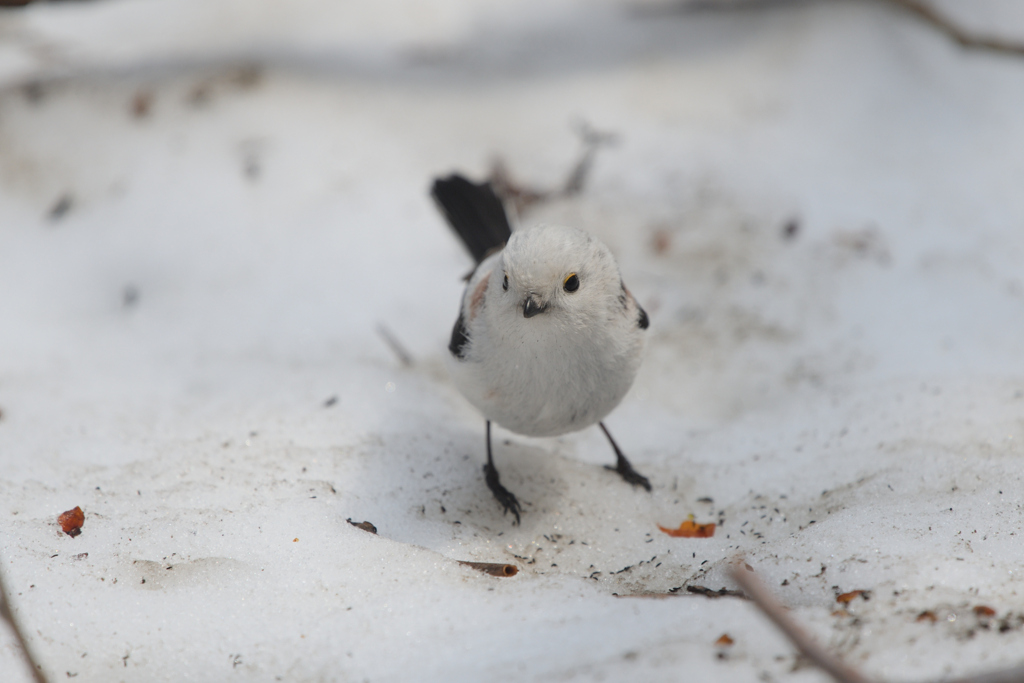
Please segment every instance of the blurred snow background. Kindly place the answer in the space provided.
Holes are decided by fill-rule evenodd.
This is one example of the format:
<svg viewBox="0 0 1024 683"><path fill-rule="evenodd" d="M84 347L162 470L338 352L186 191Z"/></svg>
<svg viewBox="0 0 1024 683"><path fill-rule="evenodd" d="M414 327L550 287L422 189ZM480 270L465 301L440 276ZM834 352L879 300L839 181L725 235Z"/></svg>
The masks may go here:
<svg viewBox="0 0 1024 683"><path fill-rule="evenodd" d="M121 681L604 680L821 681L746 601L689 594L686 587L731 588L724 566L740 552L822 641L871 675L910 681L1020 664L1024 650L1024 480L1024 59L967 51L886 2L703 3L615 2L239 2L231 0L111 0L34 6L0 14L0 546L13 606L51 680ZM431 177L457 168L481 178L499 156L521 181L546 187L561 183L582 147L573 129L583 122L618 138L599 153L584 192L523 216L581 226L607 242L653 321L647 359L633 391L607 423L655 492L634 491L599 466L613 457L598 430L542 441L497 432L496 458L505 483L526 505L521 528L502 515L482 480L483 422L450 385L441 363L469 261L426 197ZM1024 40L1024 10L1011 1L936 4L971 28ZM721 524L713 539L672 539L657 530L692 516ZM0 627L0 681L29 680L11 635ZM454 561L514 562L519 576L497 580ZM56 515L78 504L87 512L81 537L61 534ZM383 324L415 361L406 368L377 332ZM836 594L869 591L843 608ZM378 537L345 523L371 520ZM736 642L726 650L712 645L725 632Z"/></svg>

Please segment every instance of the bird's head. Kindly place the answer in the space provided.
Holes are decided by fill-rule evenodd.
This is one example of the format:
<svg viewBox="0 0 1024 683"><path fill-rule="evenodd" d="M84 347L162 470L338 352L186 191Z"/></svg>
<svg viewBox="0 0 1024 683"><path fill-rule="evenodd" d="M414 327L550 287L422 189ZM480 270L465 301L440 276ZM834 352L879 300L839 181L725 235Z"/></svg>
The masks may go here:
<svg viewBox="0 0 1024 683"><path fill-rule="evenodd" d="M502 308L511 308L524 318L546 317L556 319L563 325L587 325L598 316L603 316L621 292L621 281L615 261L607 247L581 230L559 226L542 225L514 231L503 252L495 274L499 276L492 285Z"/></svg>

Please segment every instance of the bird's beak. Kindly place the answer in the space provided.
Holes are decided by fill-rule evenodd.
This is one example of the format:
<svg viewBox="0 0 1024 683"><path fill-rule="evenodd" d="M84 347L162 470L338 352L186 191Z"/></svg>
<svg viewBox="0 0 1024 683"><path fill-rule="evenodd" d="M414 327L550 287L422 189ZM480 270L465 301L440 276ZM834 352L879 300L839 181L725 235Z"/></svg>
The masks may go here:
<svg viewBox="0 0 1024 683"><path fill-rule="evenodd" d="M542 305L531 295L526 298L523 304L523 314L525 318L530 318L547 310L547 304Z"/></svg>

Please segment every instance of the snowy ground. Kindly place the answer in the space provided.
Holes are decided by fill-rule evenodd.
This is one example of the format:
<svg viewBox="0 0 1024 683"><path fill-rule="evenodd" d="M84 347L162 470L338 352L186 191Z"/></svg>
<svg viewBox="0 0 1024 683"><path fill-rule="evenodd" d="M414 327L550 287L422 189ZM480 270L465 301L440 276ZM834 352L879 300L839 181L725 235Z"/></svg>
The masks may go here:
<svg viewBox="0 0 1024 683"><path fill-rule="evenodd" d="M273 3L128 1L45 6L0 15L0 267L0 554L15 610L52 681L616 680L821 681L747 601L688 594L686 586L731 587L724 567L740 553L819 638L871 675L909 681L1020 664L1024 655L1024 191L1024 60L965 52L899 11L872 2L794 3L726 10L678 11L656 4L495 3L377 4L374 11L305 0L286 11ZM608 242L653 322L647 358L633 391L607 422L638 469L656 483L652 494L632 490L599 466L613 459L598 430L539 441L497 432L498 469L526 507L520 528L503 515L482 480L483 422L447 380L442 361L469 260L426 198L430 177L456 168L481 176L498 154L521 180L557 184L580 151L571 126L581 120L618 135L618 145L602 150L584 194L523 216L583 226ZM1011 2L980 4L973 25L1024 38L1024 13ZM712 539L670 539L656 525L676 526L689 515L721 525ZM29 680L10 634L0 626L0 681ZM516 578L491 578L454 561L514 562ZM61 534L56 515L79 504L87 514L80 537ZM384 324L416 362L405 368L377 331ZM836 594L869 590L842 609ZM345 523L371 520L377 537ZM736 642L724 651L712 644L725 632Z"/></svg>

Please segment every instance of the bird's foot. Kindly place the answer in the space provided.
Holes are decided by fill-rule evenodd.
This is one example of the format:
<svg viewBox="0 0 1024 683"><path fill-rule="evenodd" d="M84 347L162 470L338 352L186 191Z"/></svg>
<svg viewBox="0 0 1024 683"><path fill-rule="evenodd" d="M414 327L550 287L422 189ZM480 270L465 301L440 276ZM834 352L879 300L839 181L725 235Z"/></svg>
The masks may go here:
<svg viewBox="0 0 1024 683"><path fill-rule="evenodd" d="M515 516L515 524L520 524L520 513L521 507L515 495L506 489L500 482L499 475L496 469L488 462L483 468L487 485L499 503L503 506L504 510L503 514L510 512Z"/></svg>
<svg viewBox="0 0 1024 683"><path fill-rule="evenodd" d="M630 463L624 457L619 459L616 465L605 465L605 469L617 472L626 482L634 486L642 486L646 491L650 492L652 488L648 478L642 475L634 469Z"/></svg>

